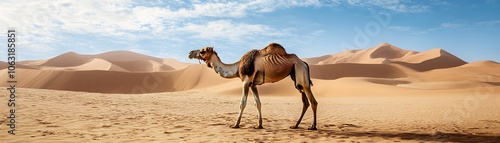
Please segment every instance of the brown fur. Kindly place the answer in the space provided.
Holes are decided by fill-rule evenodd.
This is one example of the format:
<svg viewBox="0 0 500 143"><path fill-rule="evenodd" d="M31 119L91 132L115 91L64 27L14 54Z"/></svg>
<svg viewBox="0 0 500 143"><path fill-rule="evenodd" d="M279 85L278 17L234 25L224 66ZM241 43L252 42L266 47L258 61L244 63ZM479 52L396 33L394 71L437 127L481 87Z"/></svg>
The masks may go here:
<svg viewBox="0 0 500 143"><path fill-rule="evenodd" d="M241 59L241 63L239 71L240 70L242 75L252 75L254 73L255 69L255 67L254 62L256 58L259 54L259 50L254 50L256 49L252 50L243 55Z"/></svg>
<svg viewBox="0 0 500 143"><path fill-rule="evenodd" d="M259 51L261 55L265 55L274 54L284 56L287 54L286 49L285 51L284 47L277 43L270 43L269 45Z"/></svg>
<svg viewBox="0 0 500 143"><path fill-rule="evenodd" d="M217 55L217 51L216 53L213 49L213 47L206 47L202 49L201 48L200 53L202 52L205 54L200 55L201 59L202 60L206 63L209 68L213 67L212 66L209 62L208 59L211 58L212 55Z"/></svg>
<svg viewBox="0 0 500 143"><path fill-rule="evenodd" d="M255 69L254 62L258 55L266 56L270 55L283 56L287 55L286 50L280 44L276 43L270 43L269 45L264 48L260 50L255 50L255 49L248 52L240 59L242 61L240 66L240 70L242 75L251 75L254 73ZM272 63L275 64L277 63Z"/></svg>
<svg viewBox="0 0 500 143"><path fill-rule="evenodd" d="M238 118L234 125L229 126L232 128L240 128L240 125L243 111L246 105L248 93L250 89L253 92L255 100L255 106L257 106L259 122L255 129L262 129L262 122L261 103L257 89L257 85L277 82L290 75L295 84L295 87L298 89L302 96L303 108L300 116L295 125L289 128L297 129L307 109L311 106L313 113L313 124L307 129L316 130L317 120L317 108L318 104L311 90L312 83L310 77L309 67L307 64L294 54L287 54L284 48L280 45L276 43L272 43L260 50L252 50L243 55L239 62L229 65L222 63L213 49L209 47L196 51L191 51L189 57L192 58L202 59L210 66L212 64L216 64L225 68L226 69L214 68L217 74L218 72L222 77L229 78L239 77L242 81L243 85L243 94L240 106L240 110L238 114ZM228 75L222 74L220 73L227 73L232 72ZM198 57L193 55L198 53L199 57Z"/></svg>

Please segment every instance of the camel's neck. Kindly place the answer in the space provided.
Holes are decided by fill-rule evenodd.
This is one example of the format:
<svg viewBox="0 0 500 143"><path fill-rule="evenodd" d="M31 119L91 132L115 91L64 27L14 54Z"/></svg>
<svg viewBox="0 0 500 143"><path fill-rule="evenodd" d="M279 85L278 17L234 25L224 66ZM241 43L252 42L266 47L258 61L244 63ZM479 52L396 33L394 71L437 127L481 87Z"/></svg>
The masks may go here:
<svg viewBox="0 0 500 143"><path fill-rule="evenodd" d="M217 54L213 54L211 60L207 62L208 65L209 63L214 70L214 71L222 77L227 78L232 78L239 77L238 68L239 70L240 61L236 62L232 64L226 64L221 61Z"/></svg>

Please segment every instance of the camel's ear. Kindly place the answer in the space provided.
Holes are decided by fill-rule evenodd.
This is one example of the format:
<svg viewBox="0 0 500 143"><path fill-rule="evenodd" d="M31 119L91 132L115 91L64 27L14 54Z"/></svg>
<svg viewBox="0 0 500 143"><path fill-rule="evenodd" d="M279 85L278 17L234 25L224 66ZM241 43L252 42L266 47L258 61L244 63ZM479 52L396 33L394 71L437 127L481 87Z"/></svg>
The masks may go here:
<svg viewBox="0 0 500 143"><path fill-rule="evenodd" d="M209 46L203 48L199 51L206 52L212 52L213 51L213 47L207 47Z"/></svg>
<svg viewBox="0 0 500 143"><path fill-rule="evenodd" d="M207 47L206 50L208 52L213 52L213 47Z"/></svg>

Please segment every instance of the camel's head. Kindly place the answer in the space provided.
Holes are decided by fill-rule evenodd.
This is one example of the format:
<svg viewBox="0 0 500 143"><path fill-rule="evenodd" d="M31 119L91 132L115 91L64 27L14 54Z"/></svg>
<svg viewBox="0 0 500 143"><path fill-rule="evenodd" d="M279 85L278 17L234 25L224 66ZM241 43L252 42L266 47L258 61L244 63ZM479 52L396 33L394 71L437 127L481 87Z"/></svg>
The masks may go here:
<svg viewBox="0 0 500 143"><path fill-rule="evenodd" d="M205 62L209 61L212 56L213 55L217 53L213 50L213 47L205 47L200 50L192 50L189 54L188 58L190 59L194 59L203 60ZM208 65L209 67L212 65Z"/></svg>

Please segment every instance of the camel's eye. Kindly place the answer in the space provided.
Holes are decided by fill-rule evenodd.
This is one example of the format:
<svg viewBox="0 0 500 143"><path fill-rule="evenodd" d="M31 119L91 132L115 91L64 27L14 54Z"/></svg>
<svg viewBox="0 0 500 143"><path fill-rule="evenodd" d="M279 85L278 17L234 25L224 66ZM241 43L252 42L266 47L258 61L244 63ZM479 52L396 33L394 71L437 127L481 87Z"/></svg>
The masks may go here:
<svg viewBox="0 0 500 143"><path fill-rule="evenodd" d="M206 52L204 51L200 51L200 54L204 54Z"/></svg>

